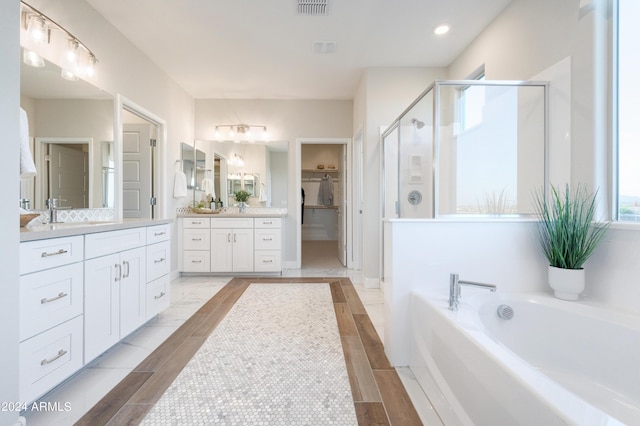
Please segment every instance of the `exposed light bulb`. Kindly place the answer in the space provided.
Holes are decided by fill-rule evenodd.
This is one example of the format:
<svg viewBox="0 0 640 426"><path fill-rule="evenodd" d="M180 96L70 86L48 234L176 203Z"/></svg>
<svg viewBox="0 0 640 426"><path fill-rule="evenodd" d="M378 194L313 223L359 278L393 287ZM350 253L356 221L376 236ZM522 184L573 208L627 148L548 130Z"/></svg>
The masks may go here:
<svg viewBox="0 0 640 426"><path fill-rule="evenodd" d="M78 75L73 72L66 69L62 69L61 72L61 77L66 80L71 81L76 81L79 79Z"/></svg>
<svg viewBox="0 0 640 426"><path fill-rule="evenodd" d="M229 132L229 138L233 138L235 137L235 133L233 127L234 126L231 126Z"/></svg>
<svg viewBox="0 0 640 426"><path fill-rule="evenodd" d="M264 141L268 141L269 137L267 130L267 129L266 125L263 129L262 137Z"/></svg>
<svg viewBox="0 0 640 426"><path fill-rule="evenodd" d="M35 52L24 48L23 55L23 62L27 65L34 67L40 68L46 66L43 58Z"/></svg>
<svg viewBox="0 0 640 426"><path fill-rule="evenodd" d="M45 19L41 16L37 15L31 15L28 20L27 27L27 32L34 43L39 44L43 44L48 37L48 29L46 25Z"/></svg>
<svg viewBox="0 0 640 426"><path fill-rule="evenodd" d="M67 52L66 50L65 55L67 62L75 65L77 63L78 59L78 54L79 42L75 39L69 39Z"/></svg>
<svg viewBox="0 0 640 426"><path fill-rule="evenodd" d="M214 136L216 139L220 139L221 138L221 134L218 126L215 126L215 129Z"/></svg>
<svg viewBox="0 0 640 426"><path fill-rule="evenodd" d="M91 78L95 76L95 66L97 62L97 61L96 57L92 54L90 54L88 60L88 64L85 69L85 75L89 78Z"/></svg>

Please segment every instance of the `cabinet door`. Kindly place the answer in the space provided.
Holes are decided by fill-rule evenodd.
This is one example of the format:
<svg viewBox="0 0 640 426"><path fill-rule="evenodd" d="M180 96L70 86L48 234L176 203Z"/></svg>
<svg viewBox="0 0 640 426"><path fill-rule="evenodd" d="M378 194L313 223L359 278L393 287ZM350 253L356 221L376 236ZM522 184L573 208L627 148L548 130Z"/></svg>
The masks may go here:
<svg viewBox="0 0 640 426"><path fill-rule="evenodd" d="M144 323L146 319L146 308L145 304L146 282L145 276L146 256L146 251L144 246L136 249L130 250L120 253L120 262L122 270L122 275L119 285L120 326L119 331L120 333L119 338L123 338Z"/></svg>
<svg viewBox="0 0 640 426"><path fill-rule="evenodd" d="M119 282L121 273L120 254L114 254L85 261L85 273L84 278L85 292L85 308L84 313L85 327L84 331L85 339L85 363L89 362L113 345L119 340Z"/></svg>
<svg viewBox="0 0 640 426"><path fill-rule="evenodd" d="M233 272L233 245L232 241L233 233L233 229L211 229L211 272Z"/></svg>
<svg viewBox="0 0 640 426"><path fill-rule="evenodd" d="M233 240L233 272L254 272L254 229L233 229L232 242Z"/></svg>

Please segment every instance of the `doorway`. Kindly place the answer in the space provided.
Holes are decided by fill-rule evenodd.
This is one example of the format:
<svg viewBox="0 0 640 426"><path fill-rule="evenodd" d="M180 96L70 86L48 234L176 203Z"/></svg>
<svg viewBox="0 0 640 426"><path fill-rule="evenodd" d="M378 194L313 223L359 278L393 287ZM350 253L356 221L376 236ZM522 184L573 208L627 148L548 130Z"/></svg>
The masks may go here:
<svg viewBox="0 0 640 426"><path fill-rule="evenodd" d="M348 160L350 139L332 139L328 140L299 140L298 162L299 184L298 194L300 198L298 251L299 267L307 269L332 269L350 267L347 254L348 242L347 218L348 214Z"/></svg>
<svg viewBox="0 0 640 426"><path fill-rule="evenodd" d="M157 195L166 193L166 174L157 166L165 163L166 137L166 122L148 111L123 97L119 94L116 98L116 164L115 179L120 188L116 193L116 214L123 218L146 218L150 219L167 217L167 201Z"/></svg>
<svg viewBox="0 0 640 426"><path fill-rule="evenodd" d="M92 150L92 138L49 138L42 137L36 138L35 153L38 170L42 171L36 178L35 198L34 209L46 209L45 199L56 198L61 200L60 206L74 208L86 208L90 206L92 194L90 183Z"/></svg>

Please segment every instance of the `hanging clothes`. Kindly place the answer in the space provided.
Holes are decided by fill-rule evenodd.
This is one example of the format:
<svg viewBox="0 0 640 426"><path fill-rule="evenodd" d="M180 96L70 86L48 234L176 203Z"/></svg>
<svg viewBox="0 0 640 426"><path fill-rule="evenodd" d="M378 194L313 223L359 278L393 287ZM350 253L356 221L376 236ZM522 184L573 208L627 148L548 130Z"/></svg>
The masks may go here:
<svg viewBox="0 0 640 426"><path fill-rule="evenodd" d="M331 176L326 173L322 178L319 188L318 193L318 205L333 205L334 196L333 187L333 180Z"/></svg>

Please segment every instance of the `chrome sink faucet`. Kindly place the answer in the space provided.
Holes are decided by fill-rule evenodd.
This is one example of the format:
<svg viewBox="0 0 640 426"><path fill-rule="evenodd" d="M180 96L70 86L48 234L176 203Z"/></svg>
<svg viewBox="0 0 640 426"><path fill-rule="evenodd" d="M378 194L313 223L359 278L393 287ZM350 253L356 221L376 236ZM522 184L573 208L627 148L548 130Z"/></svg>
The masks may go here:
<svg viewBox="0 0 640 426"><path fill-rule="evenodd" d="M492 284L476 282L472 281L467 281L459 280L458 274L452 273L450 275L450 286L449 305L449 309L454 311L458 310L459 299L461 296L460 286L463 285L476 287L488 289L489 291L494 292L496 291L496 285Z"/></svg>
<svg viewBox="0 0 640 426"><path fill-rule="evenodd" d="M58 210L63 209L68 209L67 207L63 208L59 207L58 203L65 200L63 200L54 198L50 198L46 200L46 204L48 208L49 216L49 223L61 223L58 219L57 214Z"/></svg>

